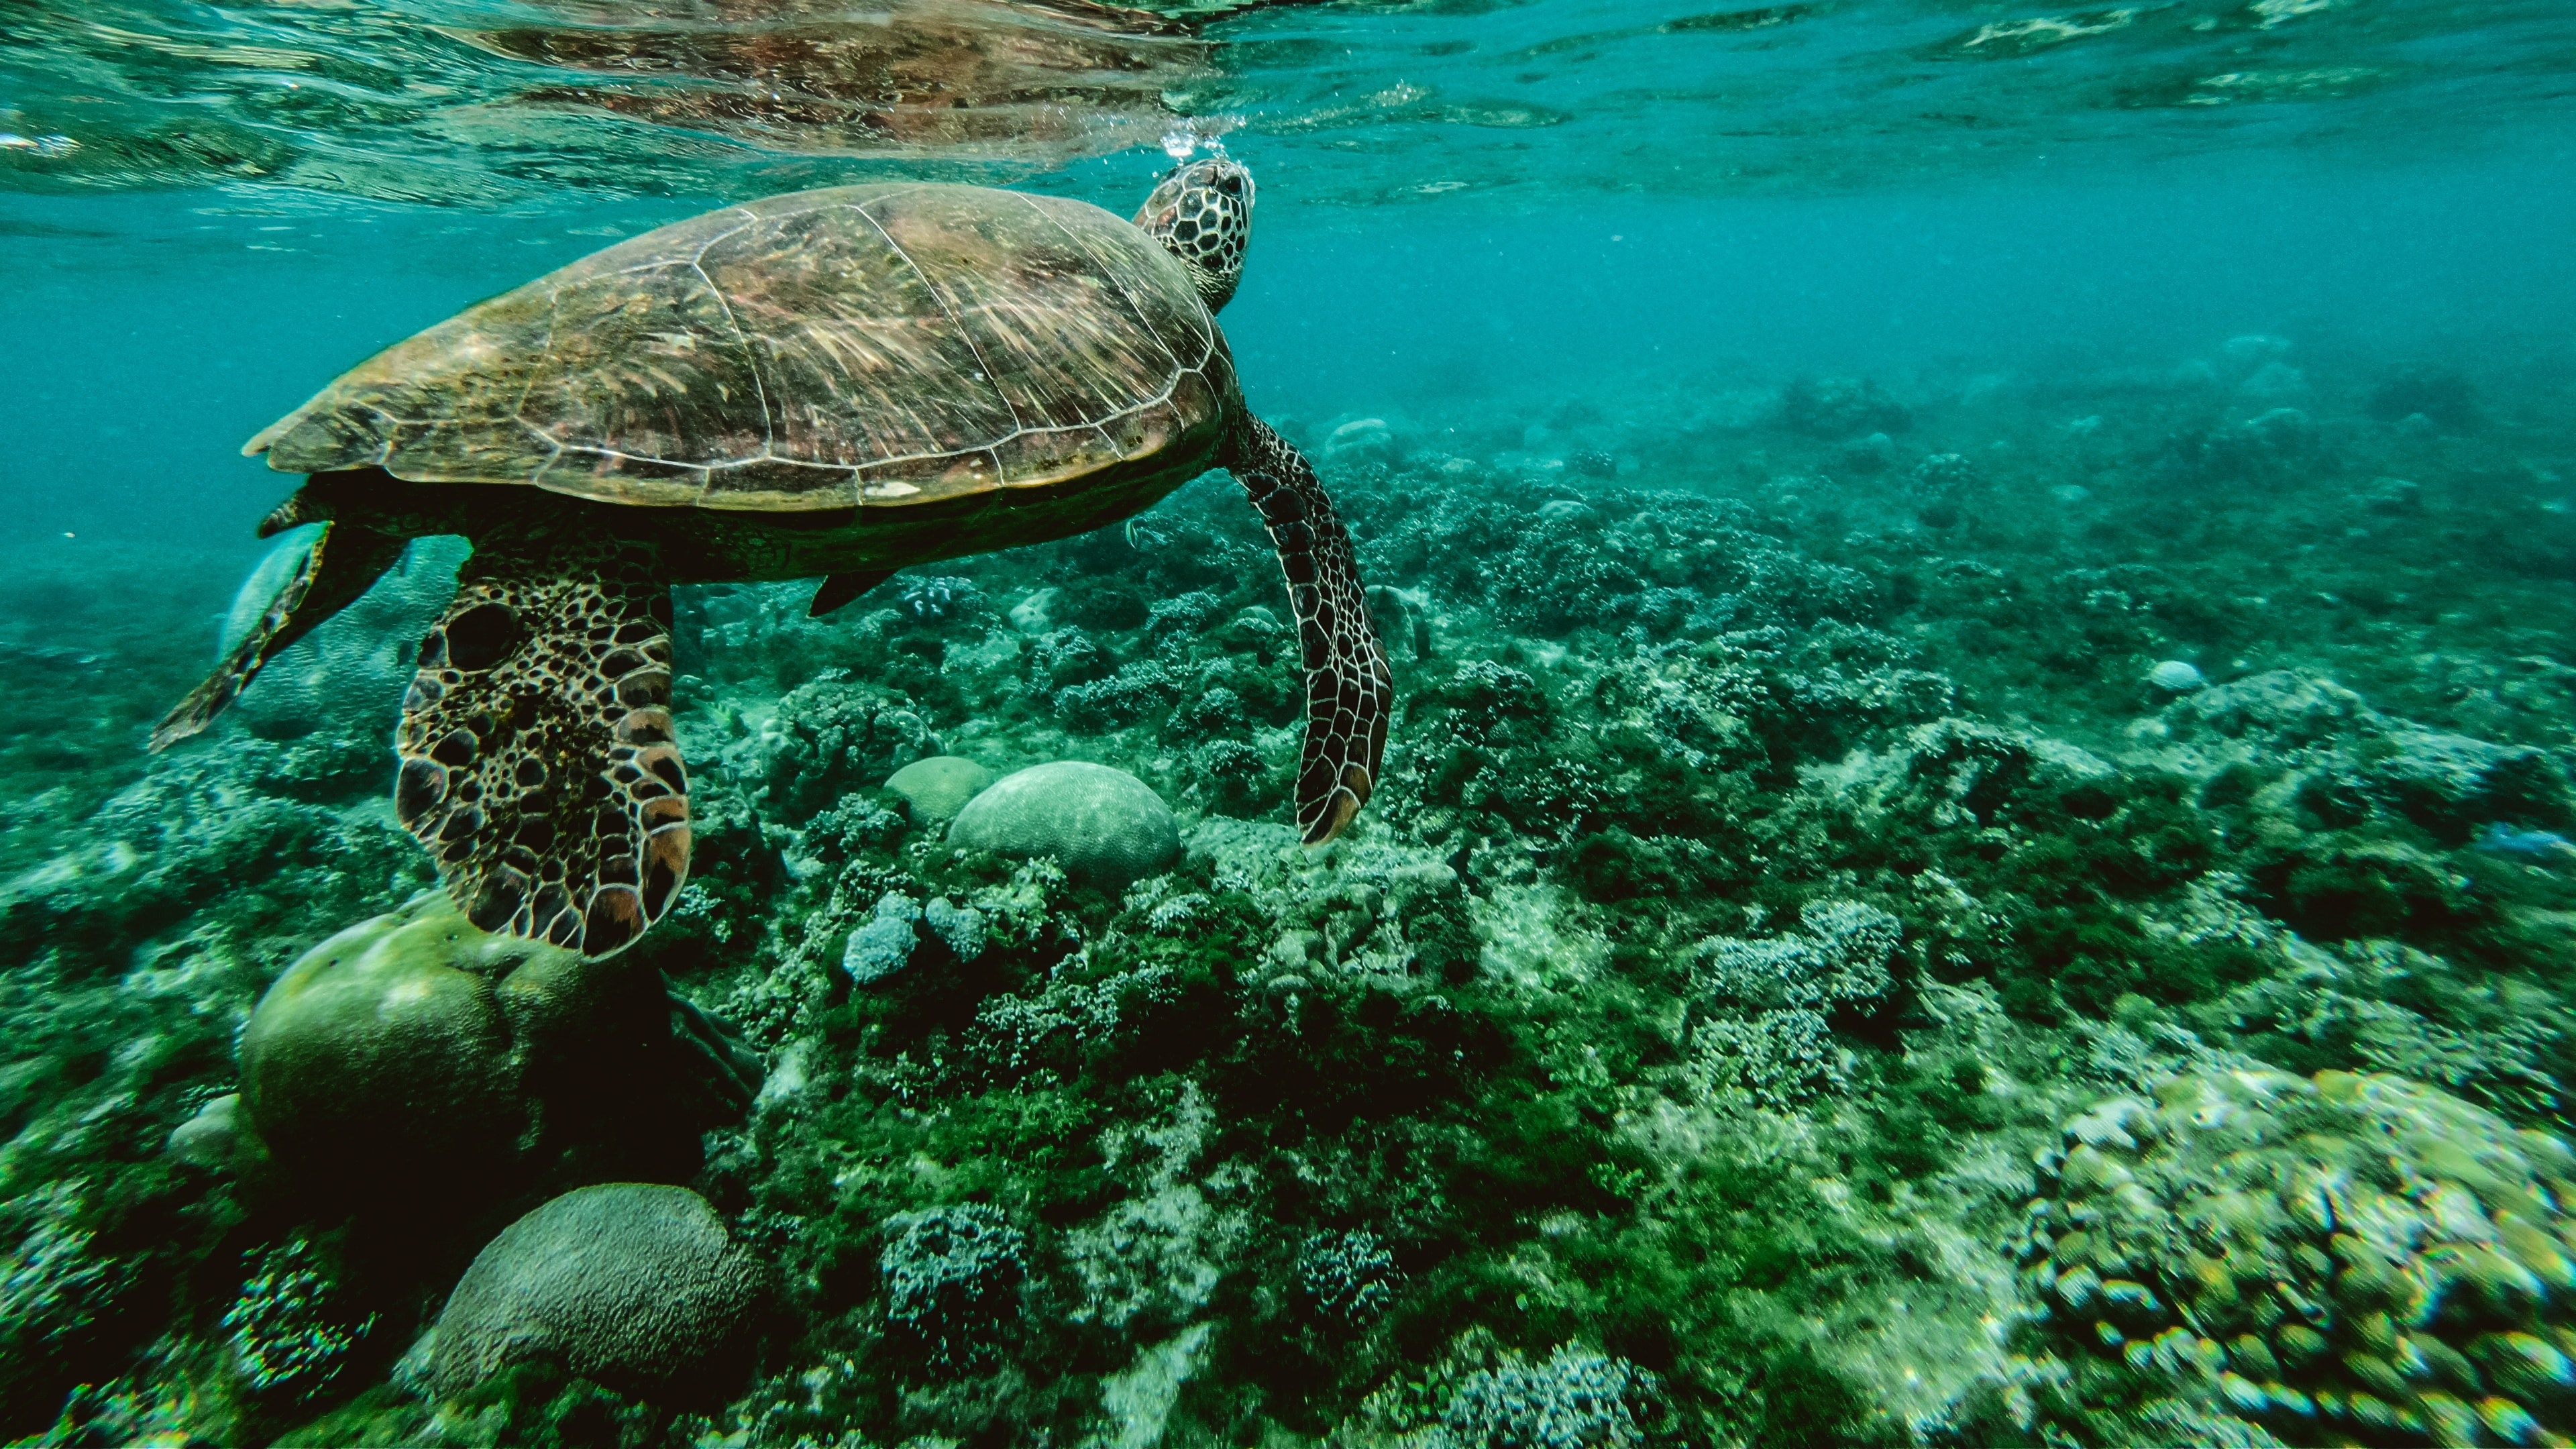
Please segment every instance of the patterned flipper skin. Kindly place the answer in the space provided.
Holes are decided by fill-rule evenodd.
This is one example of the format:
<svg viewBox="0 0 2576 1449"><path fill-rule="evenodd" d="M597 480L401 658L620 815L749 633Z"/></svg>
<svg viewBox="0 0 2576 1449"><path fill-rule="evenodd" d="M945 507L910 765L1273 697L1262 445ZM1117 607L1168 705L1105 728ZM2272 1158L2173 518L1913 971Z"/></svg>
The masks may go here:
<svg viewBox="0 0 2576 1449"><path fill-rule="evenodd" d="M1369 613L1349 535L1304 456L1264 423L1248 417L1231 438L1223 461L1258 510L1279 553L1298 627L1307 686L1308 719L1294 795L1298 826L1307 845L1322 845L1340 833L1370 796L1380 770L1392 701L1391 673Z"/></svg>
<svg viewBox="0 0 2576 1449"><path fill-rule="evenodd" d="M691 851L687 781L670 719L670 598L650 551L534 539L478 549L464 571L456 600L424 641L398 733L397 814L436 859L447 890L475 926L607 956L629 945L666 911L686 879Z"/></svg>

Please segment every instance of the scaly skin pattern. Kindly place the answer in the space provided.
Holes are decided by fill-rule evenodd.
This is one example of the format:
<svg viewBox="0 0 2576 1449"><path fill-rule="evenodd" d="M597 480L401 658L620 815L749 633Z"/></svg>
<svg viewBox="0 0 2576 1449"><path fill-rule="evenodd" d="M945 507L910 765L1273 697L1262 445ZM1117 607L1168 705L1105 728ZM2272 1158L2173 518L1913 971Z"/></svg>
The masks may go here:
<svg viewBox="0 0 2576 1449"><path fill-rule="evenodd" d="M1247 419L1226 450L1225 462L1264 519L1282 564L1298 626L1308 691L1308 721L1295 790L1298 824L1307 844L1324 844L1340 832L1370 796L1381 766L1392 700L1392 677L1368 609L1348 533L1303 455L1258 419Z"/></svg>
<svg viewBox="0 0 2576 1449"><path fill-rule="evenodd" d="M437 860L450 893L475 926L607 956L628 945L665 912L686 878L691 848L686 779L670 717L670 603L651 550L540 533L474 554L450 608L424 641L398 732L397 815Z"/></svg>
<svg viewBox="0 0 2576 1449"><path fill-rule="evenodd" d="M1164 249L1183 259L1200 295L1212 312L1222 308L1236 290L1247 250L1256 186L1247 169L1223 157L1213 157L1176 168L1155 188L1133 220L1134 225L1156 239Z"/></svg>

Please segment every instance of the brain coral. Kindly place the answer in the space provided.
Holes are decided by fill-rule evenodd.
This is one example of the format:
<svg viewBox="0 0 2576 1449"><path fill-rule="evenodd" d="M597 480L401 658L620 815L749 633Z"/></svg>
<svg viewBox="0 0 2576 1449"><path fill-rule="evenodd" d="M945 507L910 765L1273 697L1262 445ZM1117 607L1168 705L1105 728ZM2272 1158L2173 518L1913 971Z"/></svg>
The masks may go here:
<svg viewBox="0 0 2576 1449"><path fill-rule="evenodd" d="M2325 1072L2310 1080L2265 1069L2174 1078L2150 1101L2125 1096L2099 1104L2066 1125L2062 1150L2048 1154L2025 1245L2026 1270L2061 1344L2145 1379L2150 1392L2191 1401L2299 1444L2566 1444L2576 1416L2576 1230L2562 1206L2576 1193L2576 1154L2564 1143L2402 1077Z"/></svg>
<svg viewBox="0 0 2576 1449"><path fill-rule="evenodd" d="M437 1322L431 1377L441 1392L453 1395L513 1363L544 1361L616 1388L661 1399L686 1399L726 1387L725 1374L743 1365L748 1329L763 1292L761 1270L732 1241L712 1206L692 1191L674 1186L622 1183L590 1186L556 1197L514 1222L481 1251L456 1287Z"/></svg>
<svg viewBox="0 0 2576 1449"><path fill-rule="evenodd" d="M1179 854L1178 827L1171 811L1147 784L1127 772L1088 762L1060 761L1030 767L1005 777L969 800L952 823L948 837L954 844L1016 857L1054 856L1070 875L1114 889L1168 867Z"/></svg>

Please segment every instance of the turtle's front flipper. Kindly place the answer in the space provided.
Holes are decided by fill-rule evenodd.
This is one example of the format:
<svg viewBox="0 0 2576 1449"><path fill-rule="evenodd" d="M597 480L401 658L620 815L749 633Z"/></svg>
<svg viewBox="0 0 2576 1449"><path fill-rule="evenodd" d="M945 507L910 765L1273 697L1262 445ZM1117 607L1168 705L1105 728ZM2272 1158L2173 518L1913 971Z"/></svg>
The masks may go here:
<svg viewBox="0 0 2576 1449"><path fill-rule="evenodd" d="M627 946L667 909L686 877L690 848L686 779L667 706L671 681L670 602L655 557L644 548L532 542L479 548L462 573L457 599L423 643L398 734L397 814L434 857L457 906L481 929L554 942L599 958Z"/></svg>
<svg viewBox="0 0 2576 1449"><path fill-rule="evenodd" d="M159 723L147 747L156 752L202 731L229 705L271 658L361 595L401 556L405 541L345 522L323 522L321 530L254 625L208 677Z"/></svg>
<svg viewBox="0 0 2576 1449"><path fill-rule="evenodd" d="M1222 460L1259 510L1279 553L1299 629L1308 696L1308 721L1296 785L1296 816L1307 845L1322 844L1339 833L1369 797L1380 766L1392 700L1391 675L1369 613L1348 534L1303 455L1265 424L1248 416L1230 437Z"/></svg>

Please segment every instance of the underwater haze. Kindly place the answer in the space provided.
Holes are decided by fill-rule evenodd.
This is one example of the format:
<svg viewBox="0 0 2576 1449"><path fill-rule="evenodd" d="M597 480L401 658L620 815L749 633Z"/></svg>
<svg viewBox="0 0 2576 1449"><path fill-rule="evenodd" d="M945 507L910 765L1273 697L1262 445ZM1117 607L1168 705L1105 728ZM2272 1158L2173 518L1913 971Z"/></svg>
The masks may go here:
<svg viewBox="0 0 2576 1449"><path fill-rule="evenodd" d="M1445 0L1115 7L1082 0L15 0L0 10L0 874L0 1443L851 1449L942 1446L2437 1446L2576 1443L2576 11L2559 0L2164 0L2074 11L1980 0ZM644 632L686 780L687 880L633 947L603 959L510 935L435 858L396 731L467 638L449 604L508 540L421 529L365 594L276 654L204 733L149 751L156 725L262 623L316 544L257 530L299 483L242 445L375 352L589 253L723 205L857 181L965 181L1135 212L1176 159L1224 154L1258 183L1244 278L1220 317L1247 405L1308 458L1343 523L1393 685L1384 755L1337 839L1300 844L1306 656L1274 536L1222 468L1097 531L905 567L819 618L811 580L683 582Z"/></svg>

